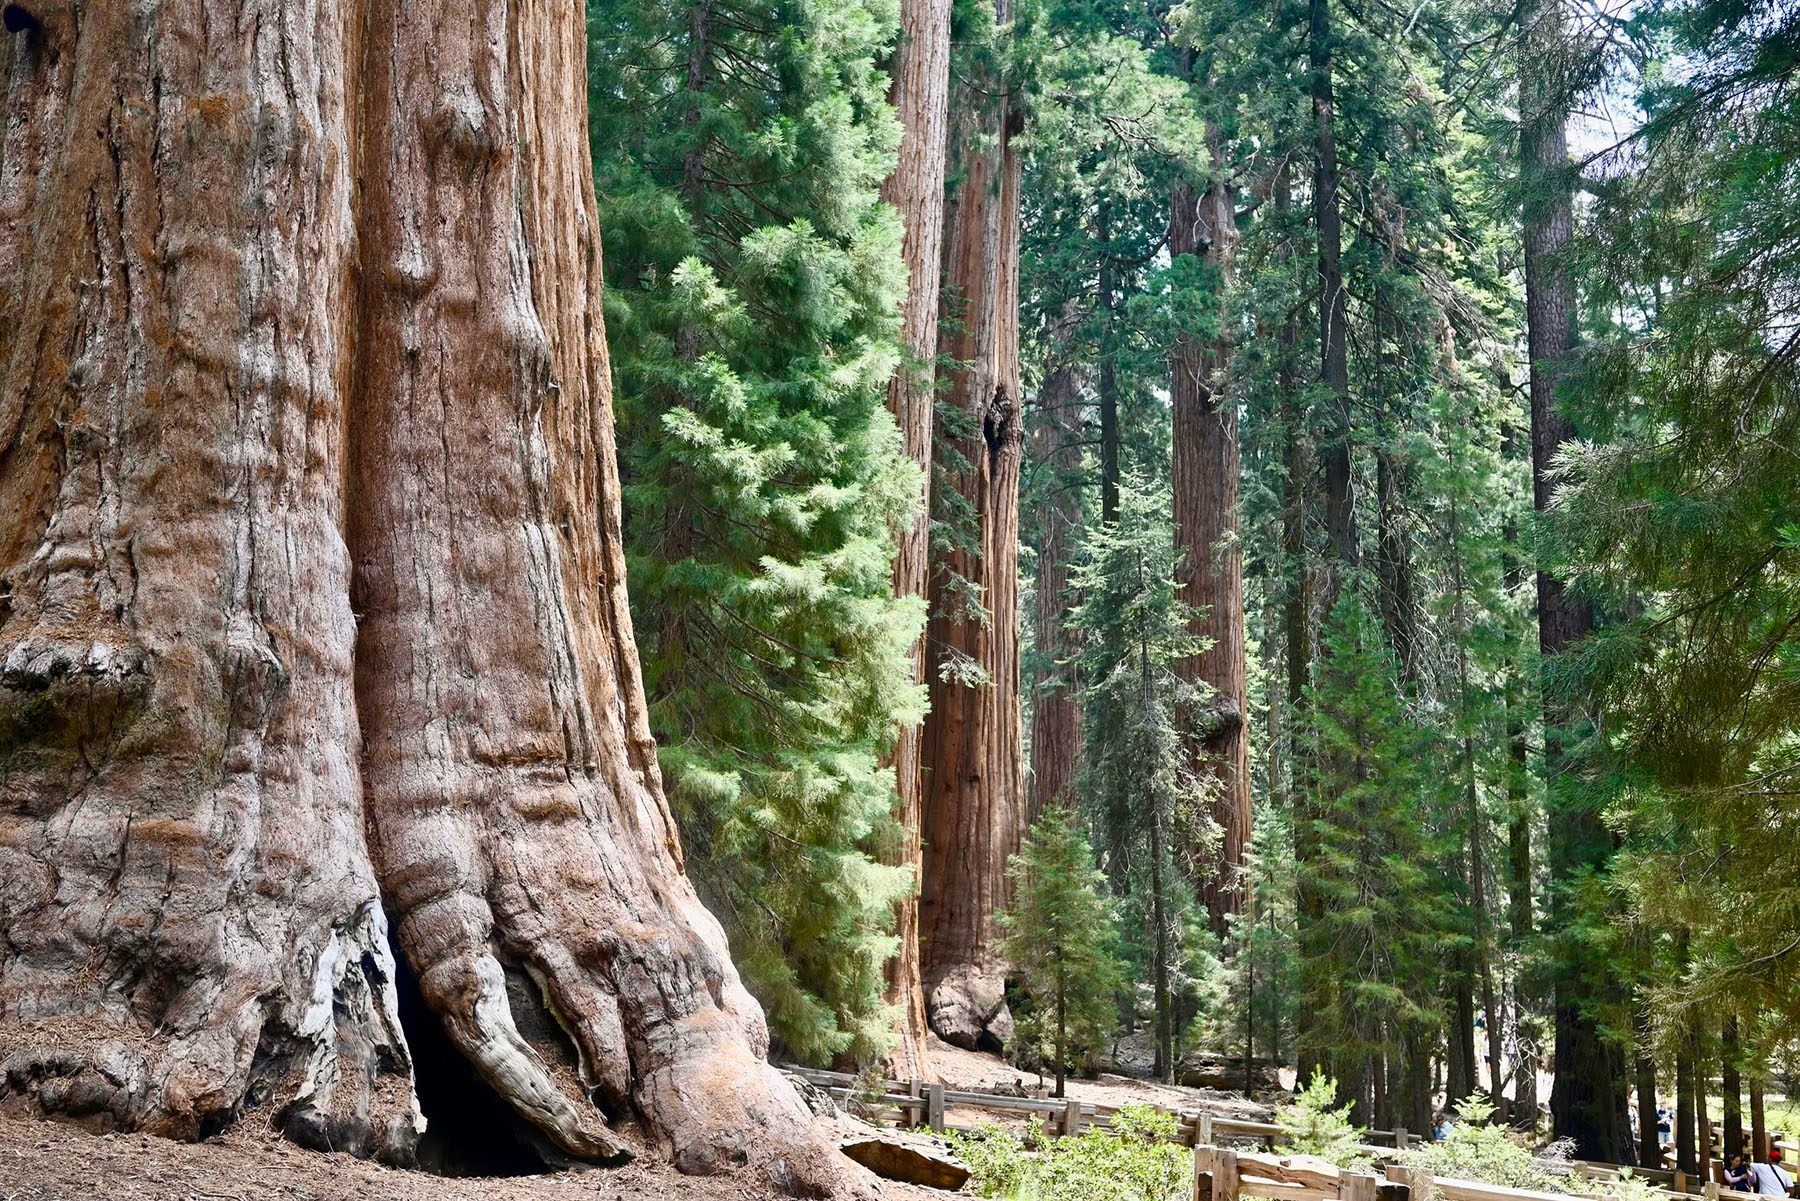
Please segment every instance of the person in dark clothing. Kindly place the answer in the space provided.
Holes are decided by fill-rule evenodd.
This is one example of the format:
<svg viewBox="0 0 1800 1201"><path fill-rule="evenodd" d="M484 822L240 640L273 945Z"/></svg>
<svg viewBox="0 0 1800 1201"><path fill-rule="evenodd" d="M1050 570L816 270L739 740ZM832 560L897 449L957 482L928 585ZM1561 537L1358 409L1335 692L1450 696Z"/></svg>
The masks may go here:
<svg viewBox="0 0 1800 1201"><path fill-rule="evenodd" d="M1755 1192L1754 1174L1750 1165L1742 1154L1732 1154L1723 1172L1724 1188L1742 1192Z"/></svg>

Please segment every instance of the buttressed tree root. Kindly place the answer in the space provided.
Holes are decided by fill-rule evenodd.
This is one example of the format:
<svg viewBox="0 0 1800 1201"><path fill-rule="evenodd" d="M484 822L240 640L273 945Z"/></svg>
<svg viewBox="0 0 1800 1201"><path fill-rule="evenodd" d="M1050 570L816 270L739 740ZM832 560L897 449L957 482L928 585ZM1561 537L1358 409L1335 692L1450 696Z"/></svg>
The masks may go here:
<svg viewBox="0 0 1800 1201"><path fill-rule="evenodd" d="M176 0L155 6L46 0L9 22L0 216L0 1108L196 1139L258 1109L299 1142L409 1162L423 1128L397 1002L397 946L453 1046L540 1136L568 1157L613 1161L647 1135L688 1172L750 1166L795 1195L864 1195L870 1180L816 1133L797 1094L767 1063L763 1018L731 967L721 930L690 887L655 763L626 603L595 207L585 139L585 34L580 6L526 0L460 5L443 0Z"/></svg>

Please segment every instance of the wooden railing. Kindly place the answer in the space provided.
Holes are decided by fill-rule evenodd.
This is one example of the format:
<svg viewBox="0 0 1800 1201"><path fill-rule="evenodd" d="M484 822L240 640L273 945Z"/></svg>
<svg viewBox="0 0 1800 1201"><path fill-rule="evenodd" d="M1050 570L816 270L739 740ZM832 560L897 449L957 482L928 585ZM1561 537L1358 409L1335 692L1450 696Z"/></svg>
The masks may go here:
<svg viewBox="0 0 1800 1201"><path fill-rule="evenodd" d="M1072 1135L1087 1129L1108 1127L1121 1107L1089 1102L1007 1095L977 1090L950 1089L938 1083L889 1080L875 1082L851 1074L788 1066L786 1071L829 1092L840 1103L854 1098L875 1110L873 1116L906 1127L928 1127L934 1131L973 1129L947 1122L946 1114L955 1108L1043 1117L1051 1134ZM1270 1145L1284 1133L1276 1123L1251 1120L1199 1106L1176 1108L1151 1104L1147 1107L1174 1117L1183 1143L1203 1150L1220 1138L1255 1139ZM1716 1183L1690 1178L1684 1173L1657 1167L1631 1167L1588 1161L1571 1163L1572 1175L1603 1179L1628 1171L1664 1188L1668 1198L1715 1193L1726 1201L1752 1196L1718 1188ZM1402 1128L1390 1131L1366 1131L1359 1152L1380 1163L1392 1159L1396 1150L1405 1150L1423 1140ZM1489 1190L1481 1197L1464 1198L1439 1190L1451 1201L1512 1201L1555 1194L1534 1194L1451 1180L1452 1189ZM1790 1165L1800 1159L1800 1148L1784 1141L1776 1143Z"/></svg>
<svg viewBox="0 0 1800 1201"><path fill-rule="evenodd" d="M845 1073L787 1066L786 1071L829 1092L838 1101L858 1100L875 1111L875 1116L908 1127L926 1126L934 1130L969 1128L947 1123L946 1112L959 1108L1043 1117L1052 1133L1063 1135L1079 1133L1083 1129L1109 1126L1121 1107L1091 1102L1005 1095L982 1091L949 1089L940 1084L891 1080L873 1081ZM1223 1137L1271 1140L1284 1136L1278 1124L1241 1118L1228 1113L1200 1107L1175 1108L1148 1103L1147 1107L1175 1118L1184 1143L1195 1147ZM1399 1130L1367 1132L1368 1143L1359 1148L1371 1157L1384 1158L1419 1141L1417 1136Z"/></svg>
<svg viewBox="0 0 1800 1201"><path fill-rule="evenodd" d="M1570 1201L1569 1195L1505 1187L1448 1177L1438 1177L1422 1169L1388 1164L1383 1179L1367 1172L1341 1170L1318 1159L1242 1152L1203 1144L1195 1148L1194 1201L1241 1201L1245 1198L1263 1198L1272 1201ZM1711 1186L1704 1191L1708 1201L1756 1201L1754 1195ZM1688 1194L1661 1190L1651 1190L1667 1199L1683 1198Z"/></svg>

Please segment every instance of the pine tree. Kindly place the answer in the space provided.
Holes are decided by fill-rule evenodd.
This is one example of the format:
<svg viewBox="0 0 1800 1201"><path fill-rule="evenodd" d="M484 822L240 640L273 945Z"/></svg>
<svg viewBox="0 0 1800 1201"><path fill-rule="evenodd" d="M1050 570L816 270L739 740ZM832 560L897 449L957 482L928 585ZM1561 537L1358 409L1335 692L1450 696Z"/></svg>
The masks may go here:
<svg viewBox="0 0 1800 1201"><path fill-rule="evenodd" d="M722 917L751 988L768 1006L774 1038L803 1060L872 1059L888 1045L890 1016L881 999L895 900L912 886L909 869L878 865L868 853L893 819L894 779L879 763L900 724L920 720L922 696L905 663L922 618L919 600L890 593L895 537L916 511L922 487L883 400L898 359L898 309L905 278L896 219L878 191L893 162L895 129L877 60L891 40L896 10L883 0L832 6L775 0L669 6L648 0L597 0L590 14L594 148L602 205L626 493L628 574L661 760L702 892Z"/></svg>
<svg viewBox="0 0 1800 1201"><path fill-rule="evenodd" d="M1034 1008L1017 1021L1015 1052L1027 1048L1053 1065L1056 1097L1063 1097L1066 1068L1072 1060L1104 1047L1118 1028L1118 992L1123 976L1116 955L1113 905L1077 813L1071 806L1058 804L1046 810L1008 866L1013 886L1013 905L998 917L1005 934L1001 945Z"/></svg>

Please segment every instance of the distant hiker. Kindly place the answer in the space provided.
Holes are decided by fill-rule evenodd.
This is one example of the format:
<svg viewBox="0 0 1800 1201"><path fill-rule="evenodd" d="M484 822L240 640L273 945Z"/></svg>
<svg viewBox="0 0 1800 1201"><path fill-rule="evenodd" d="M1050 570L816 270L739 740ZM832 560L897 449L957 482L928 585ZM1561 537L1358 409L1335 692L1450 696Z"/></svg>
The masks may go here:
<svg viewBox="0 0 1800 1201"><path fill-rule="evenodd" d="M1659 1104L1656 1113L1656 1125L1659 1143L1666 1146L1669 1142L1672 1128L1673 1114L1665 1104Z"/></svg>

